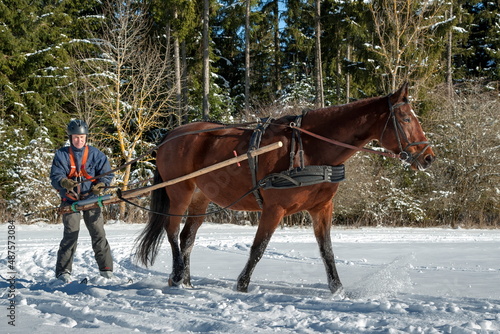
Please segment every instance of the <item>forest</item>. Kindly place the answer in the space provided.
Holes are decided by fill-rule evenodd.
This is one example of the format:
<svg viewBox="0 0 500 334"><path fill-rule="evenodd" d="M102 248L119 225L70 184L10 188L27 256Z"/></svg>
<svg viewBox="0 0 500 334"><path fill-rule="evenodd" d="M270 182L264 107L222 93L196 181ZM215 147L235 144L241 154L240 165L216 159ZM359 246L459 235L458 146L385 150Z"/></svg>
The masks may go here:
<svg viewBox="0 0 500 334"><path fill-rule="evenodd" d="M113 168L140 157L139 161L116 172L114 186L124 190L150 183L155 167L154 154L143 155L154 147L166 132L180 125L201 120L210 120L228 124L255 121L262 117L299 114L304 110L347 103L355 100L390 94L404 82L410 83L411 103L437 155L435 164L427 171L414 171L399 162L359 152L346 163L346 179L335 198L334 224L350 226L439 226L496 228L500 226L500 155L499 88L500 1L350 0L84 0L0 0L0 213L27 223L39 221L58 222L56 209L60 201L48 178L55 150L69 143L65 130L70 119L84 119L90 126L90 143L108 154ZM107 207L106 217L130 222L147 221L147 212L121 203ZM256 213L224 211L206 218L211 221L241 223L254 220ZM284 225L308 225L307 213L284 218ZM136 199L140 205L147 205L148 197Z"/></svg>

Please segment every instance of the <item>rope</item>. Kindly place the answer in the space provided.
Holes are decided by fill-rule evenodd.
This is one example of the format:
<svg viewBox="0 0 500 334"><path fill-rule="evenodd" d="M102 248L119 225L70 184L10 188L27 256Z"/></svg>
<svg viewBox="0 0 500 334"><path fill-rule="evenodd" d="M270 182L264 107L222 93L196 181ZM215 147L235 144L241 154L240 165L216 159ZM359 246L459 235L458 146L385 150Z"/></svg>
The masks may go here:
<svg viewBox="0 0 500 334"><path fill-rule="evenodd" d="M184 217L189 218L204 217L224 211L228 209L236 204L252 193L261 186L256 186L247 192L242 196L232 203L225 207L213 211L207 212L203 214L192 215L186 214L188 215L180 215L158 212L154 211L146 207L137 204L121 196L121 192L116 192L119 199L125 202L138 208L149 212L155 214L170 217Z"/></svg>

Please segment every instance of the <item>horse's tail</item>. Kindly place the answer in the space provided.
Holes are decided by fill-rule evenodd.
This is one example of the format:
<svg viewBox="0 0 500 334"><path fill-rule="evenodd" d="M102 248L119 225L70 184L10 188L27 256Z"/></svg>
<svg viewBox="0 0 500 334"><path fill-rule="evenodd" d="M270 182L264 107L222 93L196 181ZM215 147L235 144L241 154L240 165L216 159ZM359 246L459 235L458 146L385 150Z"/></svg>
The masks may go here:
<svg viewBox="0 0 500 334"><path fill-rule="evenodd" d="M151 211L148 223L137 239L137 251L136 256L139 261L146 266L153 265L163 239L165 232L165 228L169 222L169 218L168 214L170 205L170 200L164 188L160 188L153 191L151 195L151 202L150 207ZM157 170L155 171L154 180L154 184L162 183L163 181Z"/></svg>

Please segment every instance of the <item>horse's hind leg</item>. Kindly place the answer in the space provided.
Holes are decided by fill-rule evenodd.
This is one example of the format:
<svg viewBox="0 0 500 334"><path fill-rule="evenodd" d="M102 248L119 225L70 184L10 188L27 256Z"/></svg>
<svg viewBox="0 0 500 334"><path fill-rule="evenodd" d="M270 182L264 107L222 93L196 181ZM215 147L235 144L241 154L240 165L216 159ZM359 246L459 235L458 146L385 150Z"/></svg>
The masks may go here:
<svg viewBox="0 0 500 334"><path fill-rule="evenodd" d="M185 265L179 243L180 223L181 225L182 216L190 204L192 195L194 190L194 184L184 183L175 185L169 188L170 206L169 215L170 213L169 221L165 228L167 233L167 237L172 249L172 272L169 279L169 285L177 286L181 285L184 277Z"/></svg>
<svg viewBox="0 0 500 334"><path fill-rule="evenodd" d="M281 208L272 207L274 208L265 208L262 213L262 214L253 244L250 251L250 257L245 267L238 278L237 285L237 290L243 292L247 292L251 276L258 262L262 257L265 250L276 228L284 215L284 210Z"/></svg>
<svg viewBox="0 0 500 334"><path fill-rule="evenodd" d="M190 274L190 256L195 240L197 231L204 221L205 216L200 216L198 217L188 217L180 236L180 246L184 264L184 270L183 285L187 287L191 287ZM208 205L210 201L201 191L195 191L188 210L188 214L191 216L203 215L206 211Z"/></svg>
<svg viewBox="0 0 500 334"><path fill-rule="evenodd" d="M309 210L313 221L313 225L315 236L319 245L320 253L324 263L327 275L328 284L330 289L333 294L337 294L342 292L342 286L336 267L332 246L330 232L331 234L332 216L333 205L332 201L328 201L327 203L313 210Z"/></svg>

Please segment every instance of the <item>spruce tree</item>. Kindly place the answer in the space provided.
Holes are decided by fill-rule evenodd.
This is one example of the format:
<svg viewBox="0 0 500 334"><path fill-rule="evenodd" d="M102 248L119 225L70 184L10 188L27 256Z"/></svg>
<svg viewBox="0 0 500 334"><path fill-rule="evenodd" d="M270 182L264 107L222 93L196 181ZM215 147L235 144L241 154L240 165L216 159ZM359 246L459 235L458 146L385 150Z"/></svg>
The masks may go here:
<svg viewBox="0 0 500 334"><path fill-rule="evenodd" d="M462 79L467 78L485 79L488 81L498 81L500 78L500 54L498 51L500 48L500 5L498 1L485 1L476 0L472 1L458 1L461 5L460 22L459 27L465 31L467 38L459 41L454 63L457 70L456 80L462 81Z"/></svg>

